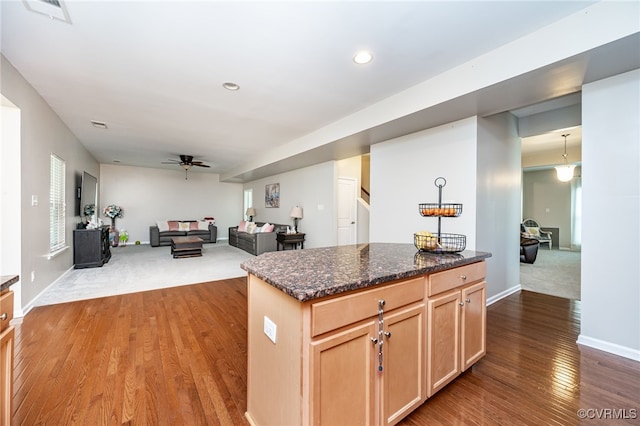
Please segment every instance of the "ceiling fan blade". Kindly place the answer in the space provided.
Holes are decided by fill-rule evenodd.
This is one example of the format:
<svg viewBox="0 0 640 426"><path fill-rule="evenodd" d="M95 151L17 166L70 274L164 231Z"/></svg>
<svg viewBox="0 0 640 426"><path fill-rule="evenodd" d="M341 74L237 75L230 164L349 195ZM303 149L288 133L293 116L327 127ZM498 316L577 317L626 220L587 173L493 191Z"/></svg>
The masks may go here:
<svg viewBox="0 0 640 426"><path fill-rule="evenodd" d="M199 167L203 167L210 168L210 166L205 164L202 164L194 163L191 165Z"/></svg>
<svg viewBox="0 0 640 426"><path fill-rule="evenodd" d="M168 160L170 161L162 162L160 163L162 164L180 164L180 162L176 160Z"/></svg>

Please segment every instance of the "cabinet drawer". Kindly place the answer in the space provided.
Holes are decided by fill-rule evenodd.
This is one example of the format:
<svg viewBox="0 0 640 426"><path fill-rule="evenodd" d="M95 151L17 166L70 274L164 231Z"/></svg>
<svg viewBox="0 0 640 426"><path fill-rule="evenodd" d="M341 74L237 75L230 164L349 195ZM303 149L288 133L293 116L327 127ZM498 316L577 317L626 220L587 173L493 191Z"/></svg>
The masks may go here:
<svg viewBox="0 0 640 426"><path fill-rule="evenodd" d="M1 331L8 327L10 322L13 317L13 291L4 291L0 296L0 331ZM6 315L6 318L3 316Z"/></svg>
<svg viewBox="0 0 640 426"><path fill-rule="evenodd" d="M335 329L378 315L378 300L385 300L384 312L424 299L425 277L420 277L385 286L315 303L311 304L311 337L316 336Z"/></svg>
<svg viewBox="0 0 640 426"><path fill-rule="evenodd" d="M460 286L484 279L486 275L486 262L484 261L479 262L440 272L429 275L427 279L427 296L431 296Z"/></svg>

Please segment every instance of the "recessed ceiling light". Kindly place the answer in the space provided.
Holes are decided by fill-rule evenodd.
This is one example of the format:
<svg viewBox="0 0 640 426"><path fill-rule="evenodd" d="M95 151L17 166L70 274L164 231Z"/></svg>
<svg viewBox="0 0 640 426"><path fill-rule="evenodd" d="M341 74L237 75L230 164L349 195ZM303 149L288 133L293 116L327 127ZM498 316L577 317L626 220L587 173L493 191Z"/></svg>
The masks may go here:
<svg viewBox="0 0 640 426"><path fill-rule="evenodd" d="M353 58L354 62L358 64L365 64L369 63L373 60L373 56L370 52L366 51L361 51L356 53L356 54Z"/></svg>
<svg viewBox="0 0 640 426"><path fill-rule="evenodd" d="M95 127L101 129L107 129L107 127L106 123L93 120L91 120L91 124Z"/></svg>
<svg viewBox="0 0 640 426"><path fill-rule="evenodd" d="M238 84L231 82L224 82L222 86L226 89L232 91L236 91L240 89L240 87Z"/></svg>

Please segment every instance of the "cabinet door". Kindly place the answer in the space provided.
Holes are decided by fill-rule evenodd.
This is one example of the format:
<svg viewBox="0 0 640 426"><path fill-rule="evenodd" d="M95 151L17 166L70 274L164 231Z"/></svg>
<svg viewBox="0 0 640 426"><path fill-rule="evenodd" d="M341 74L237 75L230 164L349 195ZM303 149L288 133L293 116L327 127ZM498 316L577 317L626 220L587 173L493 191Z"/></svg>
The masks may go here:
<svg viewBox="0 0 640 426"><path fill-rule="evenodd" d="M427 387L428 397L434 394L457 376L460 372L460 353L459 349L460 335L460 314L461 292L458 290L440 295L429 299L427 323L428 331L427 339L428 355L428 364L427 368L428 374Z"/></svg>
<svg viewBox="0 0 640 426"><path fill-rule="evenodd" d="M311 412L312 424L317 425L370 425L375 423L375 377L378 365L374 363L374 355L376 347L370 339L377 336L373 321L369 321L361 325L347 329L311 343L311 380L312 386L310 398L312 402Z"/></svg>
<svg viewBox="0 0 640 426"><path fill-rule="evenodd" d="M462 371L464 371L486 354L486 283L484 281L462 289L462 301L464 305L462 309L461 326L461 361Z"/></svg>
<svg viewBox="0 0 640 426"><path fill-rule="evenodd" d="M14 329L14 327L9 327L0 334L0 425L10 425L12 414L12 400L13 368Z"/></svg>
<svg viewBox="0 0 640 426"><path fill-rule="evenodd" d="M384 314L385 331L390 334L384 338L383 355L382 390L382 425L394 425L426 400L426 323L425 319L426 313L425 303L419 305L402 309L397 309Z"/></svg>

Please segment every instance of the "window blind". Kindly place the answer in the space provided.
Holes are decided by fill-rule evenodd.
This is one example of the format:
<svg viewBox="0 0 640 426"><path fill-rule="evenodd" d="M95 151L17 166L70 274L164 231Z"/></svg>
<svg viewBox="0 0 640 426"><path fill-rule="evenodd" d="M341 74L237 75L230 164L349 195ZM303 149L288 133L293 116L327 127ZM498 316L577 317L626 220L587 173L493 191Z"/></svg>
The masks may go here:
<svg viewBox="0 0 640 426"><path fill-rule="evenodd" d="M65 161L52 153L50 159L50 247L49 249L50 253L54 253L65 248L65 212L66 208L65 203L65 170L66 168Z"/></svg>

